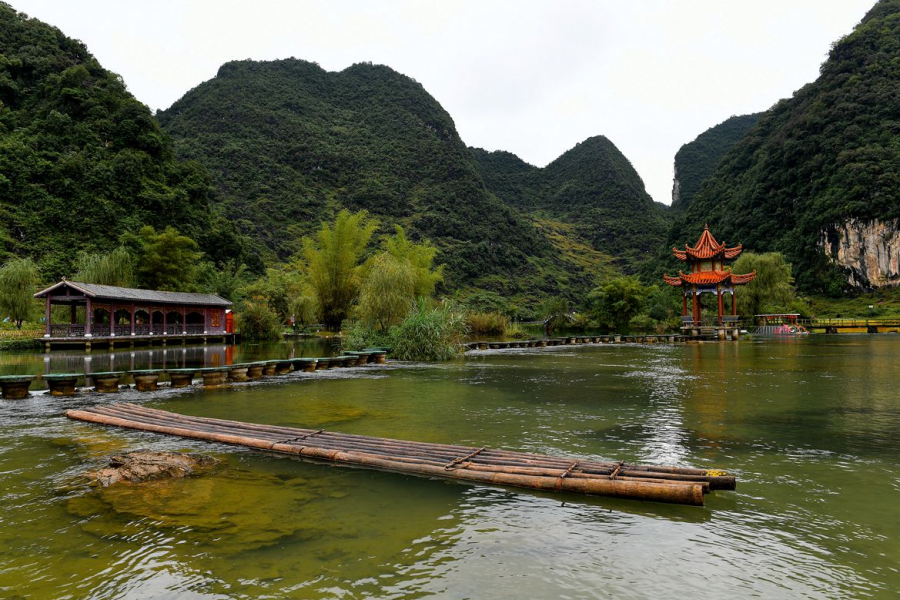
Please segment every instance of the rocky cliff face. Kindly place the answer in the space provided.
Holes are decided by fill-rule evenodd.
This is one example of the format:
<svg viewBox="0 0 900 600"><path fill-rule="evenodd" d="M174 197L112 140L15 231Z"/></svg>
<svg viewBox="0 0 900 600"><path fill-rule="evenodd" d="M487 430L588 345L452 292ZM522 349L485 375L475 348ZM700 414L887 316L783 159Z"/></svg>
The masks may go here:
<svg viewBox="0 0 900 600"><path fill-rule="evenodd" d="M677 206L681 204L681 184L678 171L677 164L674 169L674 175L672 197L672 201L671 206Z"/></svg>
<svg viewBox="0 0 900 600"><path fill-rule="evenodd" d="M854 218L823 230L821 238L821 244L834 262L845 269L850 284L861 289L867 289L900 284L900 220L882 221L877 220L863 221Z"/></svg>

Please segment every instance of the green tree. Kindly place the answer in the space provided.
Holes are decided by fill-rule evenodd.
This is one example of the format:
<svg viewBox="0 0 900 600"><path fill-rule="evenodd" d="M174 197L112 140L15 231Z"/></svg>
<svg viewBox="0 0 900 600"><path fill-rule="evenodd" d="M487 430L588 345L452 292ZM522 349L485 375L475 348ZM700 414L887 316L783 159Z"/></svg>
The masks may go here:
<svg viewBox="0 0 900 600"><path fill-rule="evenodd" d="M795 298L791 264L787 262L781 253L774 252L761 254L746 252L734 263L733 273L748 273L755 270L757 274L753 281L739 288L736 295L739 313L748 319L757 314L785 312L791 311Z"/></svg>
<svg viewBox="0 0 900 600"><path fill-rule="evenodd" d="M37 305L32 295L37 292L40 281L40 273L36 264L30 258L15 258L6 262L0 269L0 311L5 317L9 317L15 324L17 329L21 329L22 323L35 315L37 311Z"/></svg>
<svg viewBox="0 0 900 600"><path fill-rule="evenodd" d="M428 241L418 244L409 241L403 228L399 225L395 225L395 235L385 238L384 245L386 252L400 262L408 262L414 276L414 297L431 297L435 290L436 285L443 279L444 264L434 269L433 262L438 250Z"/></svg>
<svg viewBox="0 0 900 600"><path fill-rule="evenodd" d="M359 292L364 276L363 256L377 226L364 211L353 214L343 209L338 215L332 227L324 222L315 238L304 238L302 252L303 270L314 294L326 328L333 331L339 330Z"/></svg>
<svg viewBox="0 0 900 600"><path fill-rule="evenodd" d="M649 291L636 277L625 276L613 279L599 286L590 292L588 299L589 310L593 318L598 324L617 330L621 330L627 327L631 319L643 311Z"/></svg>
<svg viewBox="0 0 900 600"><path fill-rule="evenodd" d="M264 299L270 308L278 315L282 322L286 322L297 309L298 302L308 302L310 293L306 288L302 275L295 270L284 268L270 268L266 270L266 274L244 288L242 292L245 296L258 299ZM313 316L307 323L312 322Z"/></svg>
<svg viewBox="0 0 900 600"><path fill-rule="evenodd" d="M135 283L134 257L123 245L107 254L79 252L76 264L77 270L73 278L76 281L80 282L123 287L133 287Z"/></svg>
<svg viewBox="0 0 900 600"><path fill-rule="evenodd" d="M213 263L205 262L199 267L199 276L200 288L203 292L215 294L233 302L238 302L243 298L244 290L248 283L247 266L241 262L238 266L232 258L219 269Z"/></svg>
<svg viewBox="0 0 900 600"><path fill-rule="evenodd" d="M198 268L202 253L198 251L198 244L189 237L181 235L176 229L170 226L159 234L152 226L143 226L138 234L128 233L122 236L122 242L135 258L135 277L137 286L144 289L175 291L193 291L196 287Z"/></svg>
<svg viewBox="0 0 900 600"><path fill-rule="evenodd" d="M379 254L370 262L368 275L361 287L357 309L360 319L364 324L381 332L387 332L391 327L400 323L412 309L418 291L416 285L421 282L416 272L408 260L398 259L392 253L384 252Z"/></svg>

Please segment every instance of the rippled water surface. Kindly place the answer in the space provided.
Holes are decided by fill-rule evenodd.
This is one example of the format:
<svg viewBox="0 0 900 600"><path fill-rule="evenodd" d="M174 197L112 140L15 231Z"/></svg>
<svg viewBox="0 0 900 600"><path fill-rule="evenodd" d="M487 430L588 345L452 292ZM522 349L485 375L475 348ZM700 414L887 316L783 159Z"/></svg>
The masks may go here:
<svg viewBox="0 0 900 600"><path fill-rule="evenodd" d="M759 341L677 346L602 346L487 352L442 365L401 364L286 377L214 390L192 389L55 399L39 393L24 401L0 401L0 598L571 598L752 597L775 598L896 598L900 592L900 336L817 336L794 342ZM126 400L187 414L427 441L496 447L561 455L728 469L739 476L738 491L709 494L705 509L479 486L319 464L236 448L66 421L63 410ZM94 489L79 475L117 451L139 448L203 451L224 460L214 473L184 480ZM84 354L0 354L3 373L84 370ZM225 361L328 351L288 345L221 349ZM212 364L212 348L174 359L188 365ZM94 353L89 362L117 366L133 358ZM137 368L162 357L136 351ZM167 350L167 362L182 350Z"/></svg>

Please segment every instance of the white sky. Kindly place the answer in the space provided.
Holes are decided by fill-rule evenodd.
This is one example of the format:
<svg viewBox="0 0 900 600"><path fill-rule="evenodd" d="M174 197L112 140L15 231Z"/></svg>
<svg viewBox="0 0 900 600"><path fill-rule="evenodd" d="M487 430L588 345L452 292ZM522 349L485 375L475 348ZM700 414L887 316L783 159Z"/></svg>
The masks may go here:
<svg viewBox="0 0 900 600"><path fill-rule="evenodd" d="M832 42L851 31L875 0L465 0L436 2L429 0L8 0L16 9L60 28L66 35L82 40L104 67L122 75L132 94L154 109L166 108L196 85L213 77L222 63L236 59L272 60L291 56L317 62L330 71L364 61L384 64L421 82L451 115L467 145L511 151L533 165L544 166L583 139L600 134L608 136L633 163L654 199L669 204L671 197L674 155L680 146L729 116L762 111L815 78Z"/></svg>

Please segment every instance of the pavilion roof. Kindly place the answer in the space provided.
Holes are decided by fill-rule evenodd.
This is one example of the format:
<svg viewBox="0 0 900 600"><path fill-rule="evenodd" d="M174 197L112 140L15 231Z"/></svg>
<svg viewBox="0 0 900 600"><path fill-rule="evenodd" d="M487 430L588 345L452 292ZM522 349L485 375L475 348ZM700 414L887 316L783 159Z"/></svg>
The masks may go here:
<svg viewBox="0 0 900 600"><path fill-rule="evenodd" d="M69 288L91 299L130 302L141 302L167 304L227 307L232 306L232 302L213 294L149 290L85 283L64 280L35 294L34 298L44 298L50 295L63 295L56 293Z"/></svg>
<svg viewBox="0 0 900 600"><path fill-rule="evenodd" d="M717 242L710 232L707 224L704 229L703 233L695 246L685 245L685 250L680 250L673 247L673 253L675 257L683 261L709 259L717 256L721 254L727 259L732 259L737 257L742 251L742 244L730 248L726 247L724 242L721 243Z"/></svg>
<svg viewBox="0 0 900 600"><path fill-rule="evenodd" d="M673 286L690 285L709 285L727 282L733 285L742 285L748 283L754 279L757 273L755 270L748 274L734 274L728 269L720 271L703 271L686 274L680 271L678 277L664 275L663 277L666 283Z"/></svg>

